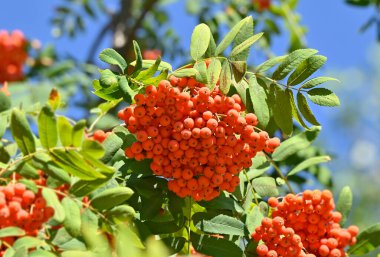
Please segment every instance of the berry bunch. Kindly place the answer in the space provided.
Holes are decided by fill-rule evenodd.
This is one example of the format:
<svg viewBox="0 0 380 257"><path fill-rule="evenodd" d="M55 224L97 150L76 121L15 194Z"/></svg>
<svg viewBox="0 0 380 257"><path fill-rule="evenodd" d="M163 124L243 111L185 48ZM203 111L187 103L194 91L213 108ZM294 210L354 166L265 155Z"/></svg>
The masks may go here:
<svg viewBox="0 0 380 257"><path fill-rule="evenodd" d="M27 42L22 32L15 29L11 34L6 31L0 31L0 83L4 83L6 81L17 81L22 79L23 75L22 67L27 58L26 45Z"/></svg>
<svg viewBox="0 0 380 257"><path fill-rule="evenodd" d="M95 131L92 137L89 138L92 139L100 143L103 143L104 141L112 132L105 132L102 130L99 130Z"/></svg>
<svg viewBox="0 0 380 257"><path fill-rule="evenodd" d="M46 201L41 195L41 189L35 194L32 190L27 190L25 185L21 183L11 183L5 186L0 186L0 228L15 226L25 230L26 235L36 236L44 223L48 221L54 214L54 209L46 205ZM14 240L18 238L12 237L2 238L7 244L3 244L3 247L8 247L5 245L12 245Z"/></svg>
<svg viewBox="0 0 380 257"><path fill-rule="evenodd" d="M264 11L269 9L271 4L271 0L253 0L253 3L256 7L257 5L257 10L260 12Z"/></svg>
<svg viewBox="0 0 380 257"><path fill-rule="evenodd" d="M155 60L160 56L162 55L161 51L158 49L152 49L150 50L144 50L142 53L142 55L143 59L150 60Z"/></svg>
<svg viewBox="0 0 380 257"><path fill-rule="evenodd" d="M249 168L252 164L251 159L260 151L272 152L280 143L279 138L269 138L268 133L264 131L256 132L257 118L255 114L249 113L242 117L242 113L245 108L239 95L229 97L222 94L218 86L212 91L203 84L199 83L193 78L177 78L173 76L169 80L162 80L157 87L151 86L146 87L145 94L137 94L134 99L136 103L119 112L119 118L125 121L126 126L131 133L135 133L138 140L125 150L126 156L137 160L152 159L151 168L155 174L169 179L168 185L169 189L181 197L190 196L197 201L204 200L210 200L218 196L221 189L232 193L239 182L238 173L244 168Z"/></svg>
<svg viewBox="0 0 380 257"><path fill-rule="evenodd" d="M321 191L317 190L305 190L302 195L287 194L280 203L277 199L272 197L268 200L268 204L273 208L272 215L273 219L268 218L264 218L260 226L256 228L252 235L253 239L257 242L261 240L265 243L257 246L257 253L261 256L294 256L298 257L303 256L313 257L318 256L341 257L345 256L344 247L355 244L358 231L357 226L350 226L346 229L340 227L339 223L343 217L338 211L334 211L335 206L332 194L329 190L325 190Z"/></svg>

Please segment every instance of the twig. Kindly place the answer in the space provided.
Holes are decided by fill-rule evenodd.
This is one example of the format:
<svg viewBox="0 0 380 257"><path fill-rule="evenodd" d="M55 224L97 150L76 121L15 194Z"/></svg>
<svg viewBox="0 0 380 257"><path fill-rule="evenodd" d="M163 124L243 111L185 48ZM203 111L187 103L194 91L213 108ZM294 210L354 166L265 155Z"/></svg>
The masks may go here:
<svg viewBox="0 0 380 257"><path fill-rule="evenodd" d="M244 168L243 172L251 188L254 198L255 202L258 207L261 213L261 211L262 211L257 198L256 193L253 186L252 182L250 181L247 173L245 169Z"/></svg>
<svg viewBox="0 0 380 257"><path fill-rule="evenodd" d="M269 155L265 154L265 155L267 159L272 165L277 172L280 177L284 180L289 190L292 194L295 194L295 192L291 186L287 178L283 175L281 171L277 165L273 160L274 159L271 159Z"/></svg>

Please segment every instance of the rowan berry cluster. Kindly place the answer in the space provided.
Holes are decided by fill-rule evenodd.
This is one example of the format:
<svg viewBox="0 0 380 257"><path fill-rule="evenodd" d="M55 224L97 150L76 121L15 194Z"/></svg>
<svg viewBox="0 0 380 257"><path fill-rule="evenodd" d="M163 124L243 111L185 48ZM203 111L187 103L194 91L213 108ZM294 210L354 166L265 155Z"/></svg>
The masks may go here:
<svg viewBox="0 0 380 257"><path fill-rule="evenodd" d="M25 185L21 183L11 183L5 186L0 186L0 228L4 228L13 226L17 226L25 231L26 235L32 236L36 236L44 223L48 221L54 214L54 210L52 207L46 206L46 201L41 195L41 189L36 193L27 189ZM13 243L18 237L6 237L1 240L7 244L3 244L3 250ZM2 256L2 252L0 252L0 256Z"/></svg>
<svg viewBox="0 0 380 257"><path fill-rule="evenodd" d="M350 226L346 229L339 227L342 216L340 212L334 211L335 205L332 193L328 190L305 190L302 195L287 194L280 203L277 199L272 197L268 200L268 204L273 208L272 213L272 218L264 218L260 226L256 228L252 235L253 239L258 242L261 240L265 243L259 245L256 250L259 256L275 257L278 256L291 256L302 257L300 256L314 257L318 256L341 257L345 256L344 247L355 244L358 231L357 226Z"/></svg>
<svg viewBox="0 0 380 257"><path fill-rule="evenodd" d="M260 151L272 152L280 143L279 138L269 138L268 133L264 131L256 132L257 118L255 114L249 113L244 116L241 115L245 108L239 95L236 94L230 97L223 95L218 86L212 91L203 84L199 83L192 77L178 78L171 76L170 81L162 80L157 87L153 86L146 87L145 94L137 94L134 98L136 103L119 112L119 118L125 121L126 126L130 132L136 134L137 141L125 150L126 156L139 161L148 158L153 160L150 166L155 175L169 178L168 188L181 197L190 196L197 201L204 200L210 200L218 196L221 189L232 193L239 182L238 173L244 168L249 168L252 164L251 159Z"/></svg>
<svg viewBox="0 0 380 257"><path fill-rule="evenodd" d="M16 30L11 33L2 30L0 33L0 83L3 83L7 81L17 81L23 79L23 65L27 58L26 46L27 42L22 32L17 30Z"/></svg>
<svg viewBox="0 0 380 257"><path fill-rule="evenodd" d="M257 6L257 10L260 12L261 12L270 8L271 2L271 0L253 0L253 4Z"/></svg>
<svg viewBox="0 0 380 257"><path fill-rule="evenodd" d="M89 138L92 139L100 143L103 143L104 141L112 132L105 132L102 130L99 130L95 131L92 137Z"/></svg>

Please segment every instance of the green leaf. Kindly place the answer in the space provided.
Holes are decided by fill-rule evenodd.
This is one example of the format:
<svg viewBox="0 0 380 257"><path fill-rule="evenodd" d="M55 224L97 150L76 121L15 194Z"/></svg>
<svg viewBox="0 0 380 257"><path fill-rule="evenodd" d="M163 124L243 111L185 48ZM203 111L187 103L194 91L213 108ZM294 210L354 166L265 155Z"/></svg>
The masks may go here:
<svg viewBox="0 0 380 257"><path fill-rule="evenodd" d="M193 59L193 60L197 61L199 59L204 55L208 48L210 41L211 33L210 29L206 24L202 23L195 27L192 34L190 48L190 54Z"/></svg>
<svg viewBox="0 0 380 257"><path fill-rule="evenodd" d="M276 98L274 108L273 107L274 115L274 119L276 123L283 132L288 135L291 135L293 131L292 110L290 99L288 94L284 93L286 92L280 88L281 87L276 86L275 89L276 94L275 95Z"/></svg>
<svg viewBox="0 0 380 257"><path fill-rule="evenodd" d="M84 133L86 126L86 120L80 120L73 126L72 133L72 144L74 147L78 147L80 146L82 142L84 137Z"/></svg>
<svg viewBox="0 0 380 257"><path fill-rule="evenodd" d="M297 104L300 111L304 118L310 123L314 125L320 125L318 121L316 119L312 111L309 106L306 98L302 93L298 92L297 95Z"/></svg>
<svg viewBox="0 0 380 257"><path fill-rule="evenodd" d="M4 257L14 257L16 252L13 248L8 248L5 252L3 256ZM24 248L21 250L25 250Z"/></svg>
<svg viewBox="0 0 380 257"><path fill-rule="evenodd" d="M192 219L196 228L202 231L209 233L221 234L232 235L244 236L244 229L245 227L244 223L237 219L223 214L214 215L206 213L200 212L193 215Z"/></svg>
<svg viewBox="0 0 380 257"><path fill-rule="evenodd" d="M58 130L61 143L64 146L71 146L72 144L72 135L73 127L70 123L66 117L60 116L59 116L57 120L58 126Z"/></svg>
<svg viewBox="0 0 380 257"><path fill-rule="evenodd" d="M260 39L263 34L262 32L260 33L259 33L250 37L244 41L240 44L234 47L230 54L230 56L235 56L239 54L245 50L250 48L256 41Z"/></svg>
<svg viewBox="0 0 380 257"><path fill-rule="evenodd" d="M241 81L244 77L246 73L247 69L247 65L246 61L231 61L232 70L234 75L235 80L237 83Z"/></svg>
<svg viewBox="0 0 380 257"><path fill-rule="evenodd" d="M57 257L56 255L50 252L43 250L39 249L29 253L28 256L29 257Z"/></svg>
<svg viewBox="0 0 380 257"><path fill-rule="evenodd" d="M161 61L158 68L159 71L167 70L172 71L172 66L168 63L161 60ZM155 64L156 60L142 60L142 68L147 69L148 69L153 65ZM132 61L134 62L130 63L131 66L135 66L136 65L136 61Z"/></svg>
<svg viewBox="0 0 380 257"><path fill-rule="evenodd" d="M45 244L45 242L37 238L28 236L27 236L17 239L13 245L13 247L16 251L19 249L24 248L28 249L37 247L41 246Z"/></svg>
<svg viewBox="0 0 380 257"><path fill-rule="evenodd" d="M64 257L95 257L98 255L93 252L89 251L88 251L68 250L70 251L68 251L62 252L61 256Z"/></svg>
<svg viewBox="0 0 380 257"><path fill-rule="evenodd" d="M196 80L201 83L207 84L208 82L207 70L207 66L205 62L206 61L199 61L201 62L196 62L194 65L194 69L198 70L195 76Z"/></svg>
<svg viewBox="0 0 380 257"><path fill-rule="evenodd" d="M73 200L68 197L65 197L62 201L62 205L64 210L65 216L63 223L66 230L70 235L74 237L78 237L80 235L81 229L81 211L77 203Z"/></svg>
<svg viewBox="0 0 380 257"><path fill-rule="evenodd" d="M171 249L176 253L181 251L183 248L185 244L186 240L184 237L166 237L161 239L165 244L165 245Z"/></svg>
<svg viewBox="0 0 380 257"><path fill-rule="evenodd" d="M291 86L299 84L305 80L315 72L321 67L323 66L327 59L325 56L319 55L314 55L303 61L289 77L287 81L287 84Z"/></svg>
<svg viewBox="0 0 380 257"><path fill-rule="evenodd" d="M54 112L51 107L46 105L42 108L40 113L38 117L38 128L41 144L45 149L49 149L54 147L57 145L58 139L57 123Z"/></svg>
<svg viewBox="0 0 380 257"><path fill-rule="evenodd" d="M7 150L6 149L0 141L0 163L8 163L8 161L9 161L11 157Z"/></svg>
<svg viewBox="0 0 380 257"><path fill-rule="evenodd" d="M307 147L315 140L319 133L322 127L318 126L314 126L309 129L311 130L305 131L290 138L282 142L280 146L276 149L272 156L273 160L276 161L281 161L286 159L290 156L301 150L306 148Z"/></svg>
<svg viewBox="0 0 380 257"><path fill-rule="evenodd" d="M24 155L27 155L36 151L36 148L35 141L34 137L24 113L19 110L15 109L12 111L11 118L11 127L12 135L16 142L19 148Z"/></svg>
<svg viewBox="0 0 380 257"><path fill-rule="evenodd" d="M136 76L136 80L142 80L153 77L154 75L157 71L161 61L161 57L158 57L156 61L155 61L153 65L152 65L146 70L141 71L137 77Z"/></svg>
<svg viewBox="0 0 380 257"><path fill-rule="evenodd" d="M288 55L285 59L278 67L274 72L272 76L272 78L276 80L280 80L284 78L294 69L301 63L306 59L318 52L317 50L313 49L298 49L300 50L296 50Z"/></svg>
<svg viewBox="0 0 380 257"><path fill-rule="evenodd" d="M371 4L371 1L369 0L346 0L346 3L356 6L365 7Z"/></svg>
<svg viewBox="0 0 380 257"><path fill-rule="evenodd" d="M215 40L212 34L211 33L209 45L207 50L205 54L203 55L207 58L217 56L215 55L216 45Z"/></svg>
<svg viewBox="0 0 380 257"><path fill-rule="evenodd" d="M255 230L255 228L261 225L261 222L264 216L263 215L260 210L258 206L254 206L248 213L245 222L249 232L251 235Z"/></svg>
<svg viewBox="0 0 380 257"><path fill-rule="evenodd" d="M0 113L0 137L1 139L4 135L6 131L8 123L8 117L5 115L1 115Z"/></svg>
<svg viewBox="0 0 380 257"><path fill-rule="evenodd" d="M280 63L283 62L288 55L282 55L284 56L280 56L274 57L264 62L256 67L256 72L259 73L264 73L271 68Z"/></svg>
<svg viewBox="0 0 380 257"><path fill-rule="evenodd" d="M85 140L84 140L82 144L81 151L82 153L93 157L97 159L103 158L105 151L102 145L98 142L93 140L87 139Z"/></svg>
<svg viewBox="0 0 380 257"><path fill-rule="evenodd" d="M131 206L127 205L120 205L113 208L106 213L107 217L108 217L115 220L116 219L120 221L127 221L132 219L136 216L136 212L135 211Z"/></svg>
<svg viewBox="0 0 380 257"><path fill-rule="evenodd" d="M0 113L10 109L11 107L11 102L10 97L6 96L3 92L0 91Z"/></svg>
<svg viewBox="0 0 380 257"><path fill-rule="evenodd" d="M228 61L226 61L223 63L222 70L220 76L220 82L219 87L223 94L227 95L228 91L229 92L232 81L231 67Z"/></svg>
<svg viewBox="0 0 380 257"><path fill-rule="evenodd" d="M107 88L114 86L116 86L118 81L117 78L117 77L111 70L107 69L103 70L101 70L99 71L101 75L100 80L99 80L102 86L104 86ZM108 91L104 91L107 92L108 94Z"/></svg>
<svg viewBox="0 0 380 257"><path fill-rule="evenodd" d="M15 251L14 255L11 256L15 257L26 257L28 256L28 252L26 248L25 247L21 247L19 248Z"/></svg>
<svg viewBox="0 0 380 257"><path fill-rule="evenodd" d="M193 246L197 252L215 257L242 257L244 256L243 252L240 247L231 241L225 239L221 239L204 235L200 235L193 233L191 235L191 241Z"/></svg>
<svg viewBox="0 0 380 257"><path fill-rule="evenodd" d="M144 85L153 85L158 86L159 82L162 80L164 80L168 78L168 70L166 69L167 70L163 70L158 76L147 79L143 81Z"/></svg>
<svg viewBox="0 0 380 257"><path fill-rule="evenodd" d="M270 112L269 107L267 102L268 98L264 88L258 83L256 78L255 76L251 76L249 80L249 91L254 110L255 113L259 121L259 124L264 128L268 125L270 118Z"/></svg>
<svg viewBox="0 0 380 257"><path fill-rule="evenodd" d="M340 212L342 215L342 219L340 223L342 227L346 221L351 209L352 205L353 197L352 192L349 186L345 186L341 191L336 205L336 210Z"/></svg>
<svg viewBox="0 0 380 257"><path fill-rule="evenodd" d="M236 48L236 47L244 42L248 39L253 36L254 30L254 23L252 17L249 17L239 31L234 39L232 49ZM249 53L249 49L248 48L237 54L228 58L232 61L246 61L248 57Z"/></svg>
<svg viewBox="0 0 380 257"><path fill-rule="evenodd" d="M121 204L127 200L132 196L133 192L130 188L124 187L117 187L113 188L107 189L102 192L98 194L93 198L91 200L91 205L95 208L99 210L106 210L118 205Z"/></svg>
<svg viewBox="0 0 380 257"><path fill-rule="evenodd" d="M105 151L104 155L101 160L105 163L108 163L115 155L117 151L121 148L123 144L123 140L114 133L112 133L112 134L108 136L104 142L103 141L102 145Z"/></svg>
<svg viewBox="0 0 380 257"><path fill-rule="evenodd" d="M182 69L174 71L171 75L175 76L179 78L186 77L193 77L198 73L197 69L193 68L184 68L186 69Z"/></svg>
<svg viewBox="0 0 380 257"><path fill-rule="evenodd" d="M318 156L309 158L305 160L300 163L295 167L291 170L289 172L287 175L287 177L292 176L298 173L299 172L304 170L312 166L322 163L327 162L331 160L330 156L324 155L326 156Z"/></svg>
<svg viewBox="0 0 380 257"><path fill-rule="evenodd" d="M296 106L294 98L293 91L289 89L286 89L285 92L287 94L291 105L292 115L296 120L303 128L308 129L308 127L305 123L301 115Z"/></svg>
<svg viewBox="0 0 380 257"><path fill-rule="evenodd" d="M330 90L325 88L313 88L307 92L308 95L310 100L314 103L318 105L325 106L333 107L334 106L339 106L340 104L339 98Z"/></svg>
<svg viewBox="0 0 380 257"><path fill-rule="evenodd" d="M252 179L252 184L255 190L260 196L264 197L275 196L279 195L279 192L276 183L275 179L271 177L260 177L253 180Z"/></svg>
<svg viewBox="0 0 380 257"><path fill-rule="evenodd" d="M55 212L54 213L53 219L59 223L61 223L64 221L65 217L65 211L54 190L47 188L43 188L42 190L42 194L46 201L48 206L49 206L53 208Z"/></svg>
<svg viewBox="0 0 380 257"><path fill-rule="evenodd" d="M140 48L138 44L134 39L133 41L133 45L136 58L136 62L134 70L132 76L134 77L138 75L142 68L142 56Z"/></svg>
<svg viewBox="0 0 380 257"><path fill-rule="evenodd" d="M305 89L313 88L314 87L321 84L326 82L329 81L335 81L339 82L340 81L334 78L328 77L317 77L312 79L311 79L302 84L300 88Z"/></svg>
<svg viewBox="0 0 380 257"><path fill-rule="evenodd" d="M119 67L122 72L128 67L127 63L123 57L117 52L113 49L109 48L105 48L99 55L99 58L103 61L109 64L116 65Z"/></svg>
<svg viewBox="0 0 380 257"><path fill-rule="evenodd" d="M22 229L18 227L7 227L0 229L0 238L9 237L16 237L23 236L25 235L25 231Z"/></svg>
<svg viewBox="0 0 380 257"><path fill-rule="evenodd" d="M213 90L218 82L221 71L222 70L221 63L217 58L212 58L208 68L207 71L208 83L207 85L210 90Z"/></svg>
<svg viewBox="0 0 380 257"><path fill-rule="evenodd" d="M54 164L50 161L44 166L44 172L51 177L63 183L67 183L70 184L71 180L71 179L68 173L63 169Z"/></svg>
<svg viewBox="0 0 380 257"><path fill-rule="evenodd" d="M134 90L130 87L129 83L126 77L125 78L124 76L119 79L119 86L121 90L123 93L123 98L126 102L131 104L133 101L134 97L138 92Z"/></svg>
<svg viewBox="0 0 380 257"><path fill-rule="evenodd" d="M248 84L244 79L237 83L234 81L232 81L232 82L235 87L235 88L244 104L247 108L247 112L251 111L253 110L249 109L249 103L247 98L247 94L250 93L246 91L248 91Z"/></svg>
<svg viewBox="0 0 380 257"><path fill-rule="evenodd" d="M64 169L68 172L77 177L84 180L93 180L99 178L104 178L104 175L97 171L85 161L82 155L77 152L73 150L65 150L55 149L49 153L53 156L59 166Z"/></svg>
<svg viewBox="0 0 380 257"><path fill-rule="evenodd" d="M364 230L357 236L357 240L356 244L350 247L348 251L348 254L352 255L359 256L366 254L373 251L378 247L380 246L380 222L369 227Z"/></svg>
<svg viewBox="0 0 380 257"><path fill-rule="evenodd" d="M207 209L226 210L236 211L236 212L240 213L244 212L243 208L238 204L231 198L227 197L224 195L220 195L220 196L210 201L201 201L199 204Z"/></svg>
<svg viewBox="0 0 380 257"><path fill-rule="evenodd" d="M252 23L252 17L250 16L248 16L235 25L227 34L222 40L215 50L215 54L218 55L222 53L234 40L237 35L243 26L244 26L249 23Z"/></svg>

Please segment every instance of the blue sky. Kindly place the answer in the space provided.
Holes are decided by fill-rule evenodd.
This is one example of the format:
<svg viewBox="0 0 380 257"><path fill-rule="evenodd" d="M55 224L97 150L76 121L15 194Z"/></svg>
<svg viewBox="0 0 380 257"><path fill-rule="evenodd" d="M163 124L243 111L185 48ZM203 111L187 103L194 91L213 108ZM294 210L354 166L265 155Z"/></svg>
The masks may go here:
<svg viewBox="0 0 380 257"><path fill-rule="evenodd" d="M375 28L363 34L358 33L358 29L369 17L374 11L370 9L354 8L346 5L343 0L336 1L328 0L311 1L305 0L301 0L299 6L299 11L302 15L302 23L306 25L309 29L307 36L309 46L318 49L323 54L329 57L328 67L336 67L343 68L356 65L364 65L366 53L367 49L372 45L375 40ZM14 0L3 2L0 11L0 28L11 29L20 29L26 33L29 38L36 38L40 40L44 43L52 42L56 43L59 51L74 53L76 56L84 57L89 43L94 37L101 23L94 23L92 28L83 36L73 41L65 39L55 39L51 34L51 27L49 23L56 5L62 1L58 0L40 0L34 1ZM188 44L190 37L190 32L194 24L192 20L186 17L182 2L179 0L177 4L169 5L174 21L173 25L180 34L184 44ZM281 46L282 39L278 39L275 51L278 54L282 54L284 50Z"/></svg>

